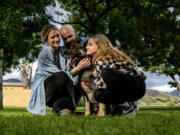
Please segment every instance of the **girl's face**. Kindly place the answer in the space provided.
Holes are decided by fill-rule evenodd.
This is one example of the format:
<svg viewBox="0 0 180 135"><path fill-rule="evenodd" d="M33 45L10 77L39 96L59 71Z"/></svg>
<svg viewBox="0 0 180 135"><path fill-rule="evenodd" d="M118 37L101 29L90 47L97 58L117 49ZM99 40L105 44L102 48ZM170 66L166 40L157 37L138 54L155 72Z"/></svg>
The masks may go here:
<svg viewBox="0 0 180 135"><path fill-rule="evenodd" d="M49 45L53 51L57 49L60 45L60 35L59 31L55 30L51 30L48 35L48 43Z"/></svg>
<svg viewBox="0 0 180 135"><path fill-rule="evenodd" d="M91 55L92 56L97 52L98 48L97 44L95 43L94 39L90 38L88 41L87 46L86 44L87 55Z"/></svg>

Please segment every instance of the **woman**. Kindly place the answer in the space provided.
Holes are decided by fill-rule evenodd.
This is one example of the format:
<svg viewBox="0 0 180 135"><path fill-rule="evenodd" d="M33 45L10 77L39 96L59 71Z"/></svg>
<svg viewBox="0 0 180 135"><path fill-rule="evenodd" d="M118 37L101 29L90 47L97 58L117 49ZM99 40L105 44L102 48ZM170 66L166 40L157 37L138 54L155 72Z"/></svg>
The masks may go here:
<svg viewBox="0 0 180 135"><path fill-rule="evenodd" d="M94 72L95 82L97 86L98 89L94 91L94 98L99 102L106 104L115 104L120 106L124 106L128 107L128 112L127 113L135 112L136 104L135 106L134 101L136 101L144 96L146 88L145 85L145 79L146 77L142 72L138 71L132 60L126 55L122 52L114 48L108 38L103 35L99 34L90 37L86 46L87 54L92 56L92 62L94 66ZM92 91L82 82L81 84L83 89L88 92Z"/></svg>
<svg viewBox="0 0 180 135"><path fill-rule="evenodd" d="M30 112L34 114L45 115L46 109L46 105L54 109L53 110L53 111L61 115L68 115L72 113L74 111L75 107L75 99L73 87L73 83L77 83L77 81L76 77L72 78L70 74L70 69L66 69L65 65L67 61L68 60L63 57L62 58L61 52L64 51L64 47L60 47L60 33L57 27L53 25L48 25L44 26L41 33L41 37L44 43L48 44L43 48L38 57L38 67L35 76L34 82L32 88L31 99L29 105L27 109Z"/></svg>

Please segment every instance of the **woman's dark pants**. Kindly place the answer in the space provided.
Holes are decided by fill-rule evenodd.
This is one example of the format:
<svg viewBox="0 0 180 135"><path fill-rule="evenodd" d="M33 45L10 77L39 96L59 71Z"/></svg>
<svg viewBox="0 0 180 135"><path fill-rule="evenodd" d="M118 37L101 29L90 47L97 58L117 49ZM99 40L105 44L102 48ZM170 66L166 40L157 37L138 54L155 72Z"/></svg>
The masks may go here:
<svg viewBox="0 0 180 135"><path fill-rule="evenodd" d="M72 99L67 88L67 86L69 79L66 73L62 72L57 72L45 79L44 83L46 99L46 105L53 108L53 112L54 111L58 113L58 112L63 109L70 109L72 112L75 108Z"/></svg>
<svg viewBox="0 0 180 135"><path fill-rule="evenodd" d="M94 94L94 98L99 102L107 104L121 104L125 102L125 101L132 102L136 101L141 98L145 95L146 88L144 79L142 79L139 77L134 77L126 74L120 71L118 71L114 69L107 68L102 71L102 77L107 86L107 88L105 89L97 89Z"/></svg>

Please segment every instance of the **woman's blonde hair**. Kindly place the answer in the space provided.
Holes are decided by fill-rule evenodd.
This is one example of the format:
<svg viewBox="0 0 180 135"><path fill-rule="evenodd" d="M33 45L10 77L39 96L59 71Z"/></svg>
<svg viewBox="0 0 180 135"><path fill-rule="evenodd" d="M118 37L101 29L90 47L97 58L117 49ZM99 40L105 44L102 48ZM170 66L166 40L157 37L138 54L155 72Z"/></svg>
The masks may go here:
<svg viewBox="0 0 180 135"><path fill-rule="evenodd" d="M119 50L115 48L107 37L101 34L97 34L90 36L89 39L93 39L97 45L98 46L98 50L97 51L93 56L92 62L94 63L97 60L107 60L108 58L121 62L127 62L131 64L135 64L133 62L126 54Z"/></svg>
<svg viewBox="0 0 180 135"><path fill-rule="evenodd" d="M45 25L42 29L41 34L41 38L44 43L47 43L48 39L48 35L51 30L55 30L59 31L57 27L53 25Z"/></svg>

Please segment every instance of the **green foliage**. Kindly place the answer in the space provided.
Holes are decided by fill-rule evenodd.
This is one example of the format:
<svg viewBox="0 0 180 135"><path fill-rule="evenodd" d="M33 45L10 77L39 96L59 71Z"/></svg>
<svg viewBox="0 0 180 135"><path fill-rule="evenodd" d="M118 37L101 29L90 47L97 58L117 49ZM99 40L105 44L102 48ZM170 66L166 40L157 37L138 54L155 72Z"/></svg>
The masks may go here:
<svg viewBox="0 0 180 135"><path fill-rule="evenodd" d="M0 44L0 48L3 48L4 53L3 60L3 72L8 71L9 69L12 65L16 65L19 63L19 59L25 57L26 57L30 59L31 63L35 56L36 57L40 50L40 46L37 45L41 43L40 38L40 32L42 28L42 26L50 22L46 14L46 6L47 6L53 2L52 0L47 0L45 1L41 0L37 2L37 1L33 0L29 1L25 0L18 0L14 1L10 0L3 0L0 5L0 38L1 36ZM30 53L32 56L32 58L29 58L29 57Z"/></svg>
<svg viewBox="0 0 180 135"><path fill-rule="evenodd" d="M178 83L176 83L171 81L170 81L167 83L173 87L176 87Z"/></svg>
<svg viewBox="0 0 180 135"><path fill-rule="evenodd" d="M179 17L180 13L180 0L144 0L140 1L110 0L112 1L104 0L95 0L91 1L85 0L71 0L67 1L63 0L58 0L61 7L65 10L69 12L68 17L68 23L74 24L74 27L80 31L80 35L86 36L92 33L102 33L106 35L117 48L124 51L135 60L135 62L145 70L160 74L165 74L168 76L180 74L178 70L180 66L180 39L180 35L179 31L180 21Z"/></svg>
<svg viewBox="0 0 180 135"><path fill-rule="evenodd" d="M51 113L49 109L47 115L43 117L41 116L36 116L29 113L23 108L19 108L5 107L4 110L0 111L0 134L5 135L37 135L62 135L60 134L67 135L117 135L121 134L128 135L170 135L176 135L180 134L180 130L179 126L180 122L180 107L141 107L134 119L122 116L110 116L100 117L92 115L92 116L77 115L67 116L61 117ZM76 110L79 112L79 109Z"/></svg>
<svg viewBox="0 0 180 135"><path fill-rule="evenodd" d="M156 97L148 96L144 96L143 98L137 101L137 104L140 105L148 105L152 106L155 105L159 105L172 106L179 105L180 101L180 99L177 97L173 97L169 96L165 97Z"/></svg>
<svg viewBox="0 0 180 135"><path fill-rule="evenodd" d="M84 105L84 98L82 97L78 103L78 107L84 107L85 103Z"/></svg>

